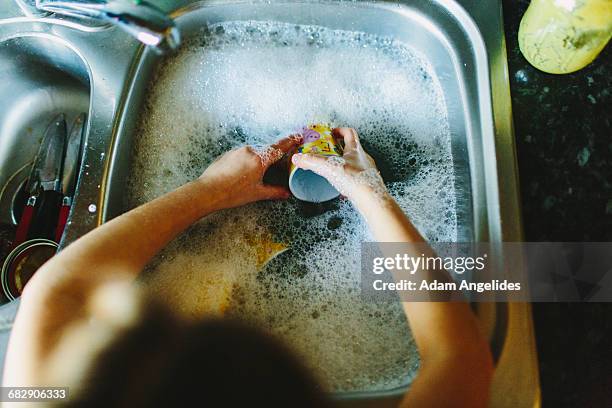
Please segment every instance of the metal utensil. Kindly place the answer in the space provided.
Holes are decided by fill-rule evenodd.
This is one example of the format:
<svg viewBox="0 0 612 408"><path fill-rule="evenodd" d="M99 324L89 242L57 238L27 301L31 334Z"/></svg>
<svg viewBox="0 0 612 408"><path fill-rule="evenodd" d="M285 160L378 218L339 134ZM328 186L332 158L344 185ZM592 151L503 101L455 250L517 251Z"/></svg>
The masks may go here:
<svg viewBox="0 0 612 408"><path fill-rule="evenodd" d="M72 198L74 194L80 166L80 160L84 134L84 127L86 118L86 114L82 113L74 120L66 145L66 149L63 168L62 179L62 188L63 198L55 233L55 241L60 242L69 215L72 202Z"/></svg>
<svg viewBox="0 0 612 408"><path fill-rule="evenodd" d="M0 191L0 223L4 223L16 225L20 219L21 213L25 201L24 192L25 194L24 187L35 159L33 158L18 169L9 177L8 177L5 185Z"/></svg>
<svg viewBox="0 0 612 408"><path fill-rule="evenodd" d="M49 187L49 184L53 184L53 178L57 176L58 180L61 172L61 156L63 153L63 145L58 147L58 143L62 143L65 138L66 127L65 116L61 114L54 118L52 122L47 128L44 134L36 157L32 166L28 180L25 186L25 190L28 195L27 201L20 218L12 248L14 248L26 240L30 234L32 222L34 218L36 207L42 186L41 177L45 179L45 186Z"/></svg>
<svg viewBox="0 0 612 408"><path fill-rule="evenodd" d="M65 118L64 114L59 114L45 132L44 140L49 139L45 144L43 155L38 158L28 183L34 183L28 201L34 201L35 208L31 230L27 237L31 238L44 238L51 239L55 238L55 231L60 210L62 197L61 188L61 179L64 157L67 131Z"/></svg>
<svg viewBox="0 0 612 408"><path fill-rule="evenodd" d="M50 240L44 239L34 239L23 242L12 250L4 261L1 271L0 277L3 295L10 301L18 298L21 294L26 284L29 280L40 267L57 252L58 244Z"/></svg>

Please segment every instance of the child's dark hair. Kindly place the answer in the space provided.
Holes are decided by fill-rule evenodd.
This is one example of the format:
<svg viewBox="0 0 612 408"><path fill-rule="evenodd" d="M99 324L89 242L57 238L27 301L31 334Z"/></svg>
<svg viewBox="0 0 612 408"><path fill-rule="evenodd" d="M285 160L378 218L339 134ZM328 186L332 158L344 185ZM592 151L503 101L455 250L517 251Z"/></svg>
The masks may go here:
<svg viewBox="0 0 612 408"><path fill-rule="evenodd" d="M264 407L327 407L330 403L310 374L287 348L269 335L236 322L227 320L211 320L199 322L188 322L177 319L169 311L157 304L152 303L146 307L142 317L137 324L129 328L97 357L78 391L70 395L70 400L62 407L128 407L132 408L149 407L243 407L247 406Z"/></svg>

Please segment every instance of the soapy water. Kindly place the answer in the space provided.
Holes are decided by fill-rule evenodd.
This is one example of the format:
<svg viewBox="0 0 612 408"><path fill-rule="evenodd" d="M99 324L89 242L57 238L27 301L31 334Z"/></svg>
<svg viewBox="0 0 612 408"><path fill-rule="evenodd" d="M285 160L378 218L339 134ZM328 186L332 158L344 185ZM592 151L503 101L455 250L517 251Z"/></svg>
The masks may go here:
<svg viewBox="0 0 612 408"><path fill-rule="evenodd" d="M357 128L363 147L374 157L389 191L429 240L452 241L457 237L453 168L446 111L439 83L428 63L409 47L392 39L360 33L273 22L229 22L205 26L200 34L188 39L179 52L160 66L148 95L135 141L129 192L130 206L141 204L198 177L210 162L227 150L245 144L264 146L309 123L324 123ZM262 202L216 213L200 221L176 239L153 261L142 278L148 289L187 317L221 314L238 318L266 329L286 341L315 373L325 389L332 391L361 391L390 389L410 382L418 366L418 355L399 302L369 303L360 298L360 244L373 240L363 220L348 200L342 198L316 205L304 204L293 198L282 202Z"/></svg>

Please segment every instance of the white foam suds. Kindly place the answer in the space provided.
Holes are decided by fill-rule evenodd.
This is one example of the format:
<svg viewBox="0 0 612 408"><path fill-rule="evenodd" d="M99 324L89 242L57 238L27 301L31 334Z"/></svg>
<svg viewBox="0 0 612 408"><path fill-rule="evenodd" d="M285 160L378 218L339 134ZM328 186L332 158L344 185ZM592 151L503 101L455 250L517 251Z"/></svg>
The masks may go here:
<svg viewBox="0 0 612 408"><path fill-rule="evenodd" d="M201 34L188 40L177 55L163 64L152 83L136 136L129 195L131 205L142 204L199 176L206 166L220 154L241 144L266 145L306 124L323 123L357 128L364 148L373 155L391 192L424 235L433 240L452 241L457 236L450 138L441 90L430 66L410 48L389 39L358 33L271 22L229 22L206 27ZM177 239L153 262L144 278L150 289L187 316L198 317L208 313L223 313L253 322L286 340L316 372L327 390L383 390L404 384L414 373L419 360L399 303L366 304L360 297L360 242L372 240L361 218L349 202L342 199L310 207L291 199L285 202L264 202L215 214L198 223ZM271 253L280 252L286 245L290 248L265 264Z"/></svg>

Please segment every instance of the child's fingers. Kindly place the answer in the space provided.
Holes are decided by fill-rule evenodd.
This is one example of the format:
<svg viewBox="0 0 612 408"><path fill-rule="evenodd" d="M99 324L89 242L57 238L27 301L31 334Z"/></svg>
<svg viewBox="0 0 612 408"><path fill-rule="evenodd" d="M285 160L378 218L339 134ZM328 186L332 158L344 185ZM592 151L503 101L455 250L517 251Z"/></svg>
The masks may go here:
<svg viewBox="0 0 612 408"><path fill-rule="evenodd" d="M303 154L297 153L292 156L292 163L299 168L313 171L318 174L324 172L331 166L326 157L317 155L309 154Z"/></svg>
<svg viewBox="0 0 612 408"><path fill-rule="evenodd" d="M301 142L302 138L300 135L290 135L271 145L260 147L252 146L253 151L260 157L263 167L266 169L273 164L280 160L283 156L294 148Z"/></svg>
<svg viewBox="0 0 612 408"><path fill-rule="evenodd" d="M285 153L289 152L292 148L301 143L302 139L302 135L295 134L294 135L290 135L284 138L279 140L275 143L271 145L272 148L277 149Z"/></svg>
<svg viewBox="0 0 612 408"><path fill-rule="evenodd" d="M343 138L346 149L356 149L359 145L359 139L356 131L352 128L336 128L332 130L334 136Z"/></svg>

